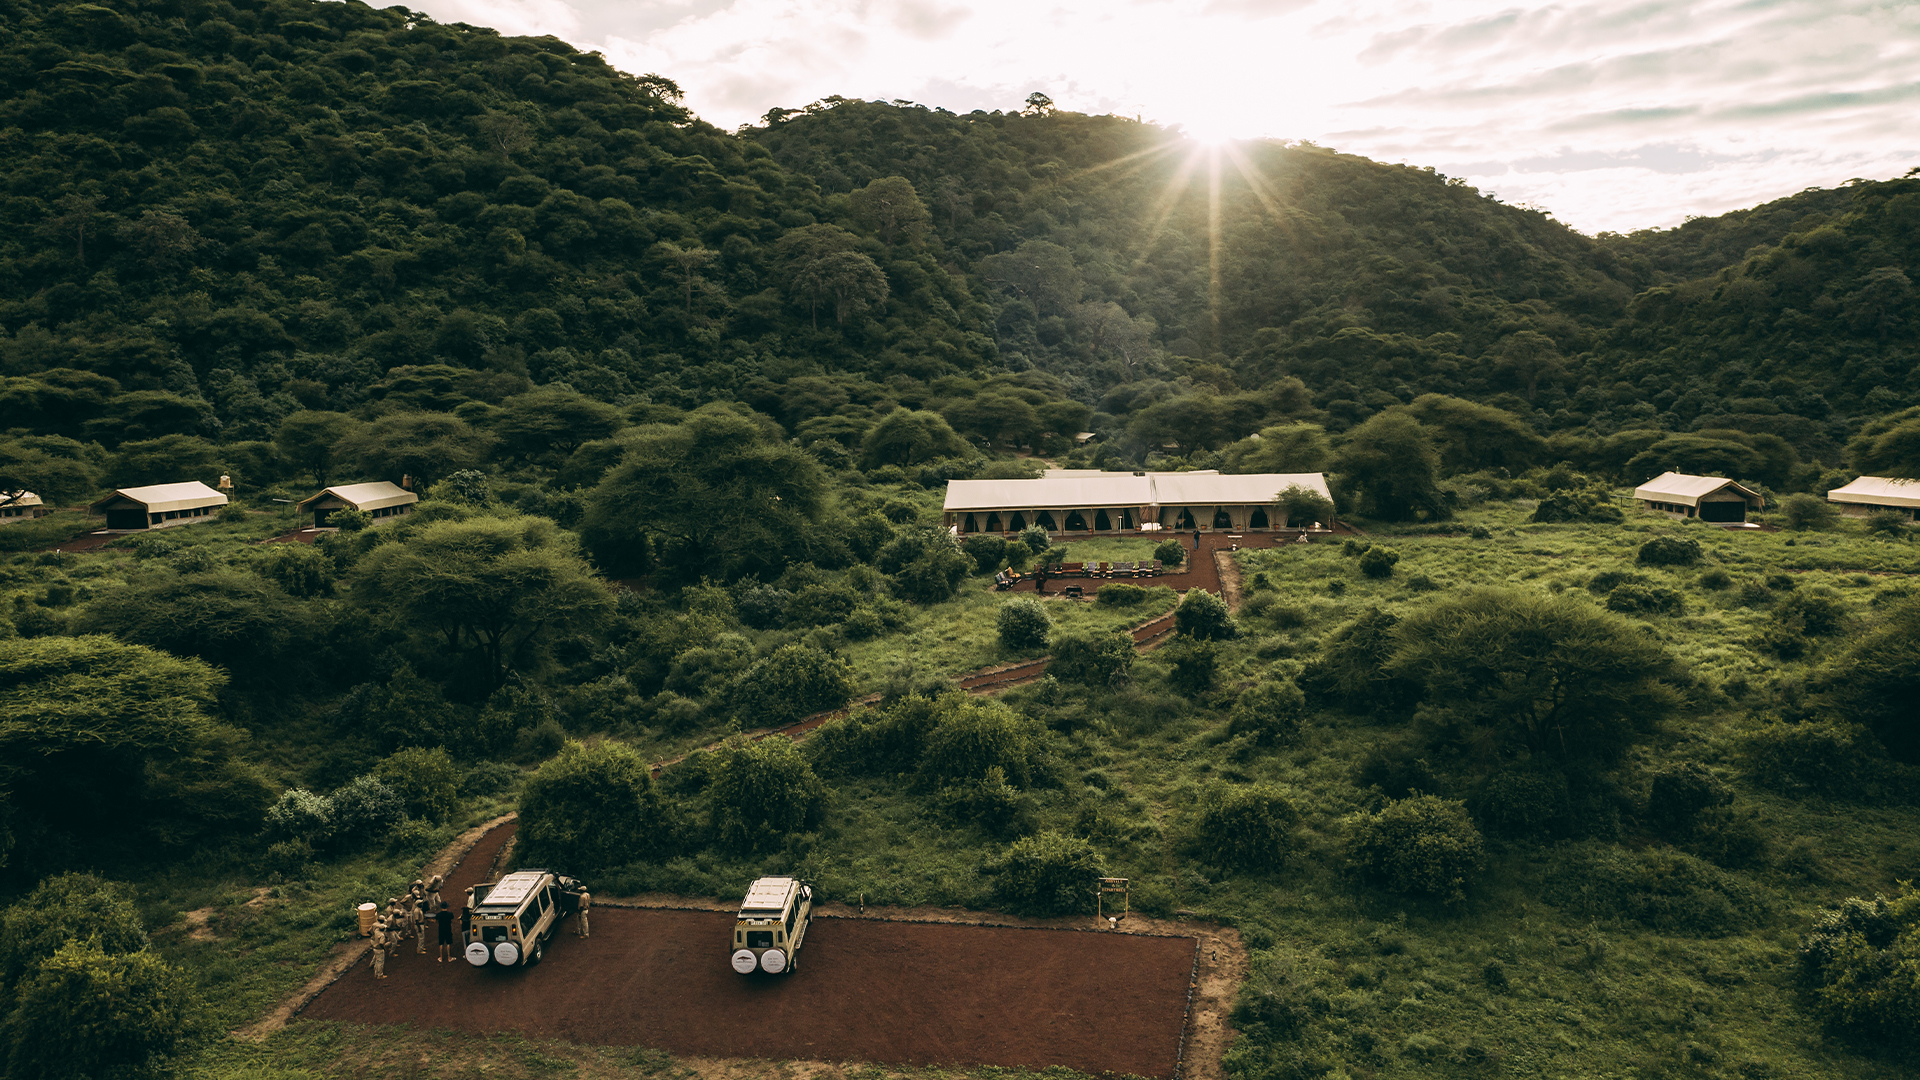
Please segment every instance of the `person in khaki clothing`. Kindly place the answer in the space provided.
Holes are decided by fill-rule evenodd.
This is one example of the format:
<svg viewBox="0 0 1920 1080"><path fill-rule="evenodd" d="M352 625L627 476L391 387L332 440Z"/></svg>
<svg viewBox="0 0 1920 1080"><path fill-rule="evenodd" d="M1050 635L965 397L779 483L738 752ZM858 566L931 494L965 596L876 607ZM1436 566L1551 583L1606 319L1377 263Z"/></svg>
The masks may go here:
<svg viewBox="0 0 1920 1080"><path fill-rule="evenodd" d="M385 968L388 944L388 926L383 918L376 922L371 937L371 962L375 979L386 979Z"/></svg>
<svg viewBox="0 0 1920 1080"><path fill-rule="evenodd" d="M577 902L577 915L578 919L575 933L577 937L585 938L590 936L589 915L592 900L590 892L583 888L579 892Z"/></svg>

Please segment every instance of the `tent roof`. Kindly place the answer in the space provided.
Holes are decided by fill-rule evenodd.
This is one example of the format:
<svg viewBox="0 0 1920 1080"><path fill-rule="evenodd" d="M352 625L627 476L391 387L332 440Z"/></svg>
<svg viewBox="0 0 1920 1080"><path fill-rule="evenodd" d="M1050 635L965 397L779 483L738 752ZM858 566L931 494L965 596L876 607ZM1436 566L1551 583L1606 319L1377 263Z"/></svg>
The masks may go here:
<svg viewBox="0 0 1920 1080"><path fill-rule="evenodd" d="M1863 476L1846 485L1829 491L1827 497L1830 502L1906 507L1920 507L1920 480Z"/></svg>
<svg viewBox="0 0 1920 1080"><path fill-rule="evenodd" d="M227 496L198 481L119 489L110 496L91 505L90 510L97 509L117 498L124 498L134 502L144 504L148 513L162 513L214 505L225 505L229 500Z"/></svg>
<svg viewBox="0 0 1920 1080"><path fill-rule="evenodd" d="M419 497L417 493L404 489L390 482L376 482L328 487L297 504L298 512L305 513L310 511L313 505L329 494L358 510L369 510L418 502Z"/></svg>
<svg viewBox="0 0 1920 1080"><path fill-rule="evenodd" d="M1684 505L1697 505L1701 498L1729 487L1738 491L1749 502L1757 505L1764 501L1758 493L1726 478L1694 475L1669 471L1649 481L1634 490L1635 500L1671 502Z"/></svg>
<svg viewBox="0 0 1920 1080"><path fill-rule="evenodd" d="M32 492L22 490L13 492L0 492L0 506L14 507L37 506L43 505L43 501L40 496ZM14 496L10 499L6 496Z"/></svg>
<svg viewBox="0 0 1920 1080"><path fill-rule="evenodd" d="M945 503L946 511L972 511L1027 508L1046 509L1136 506L1269 504L1284 488L1299 485L1331 498L1324 474L1221 474L1213 471L1180 473L1162 472L1139 475L1124 473L1093 473L1080 470L1059 470L1034 480L950 480Z"/></svg>

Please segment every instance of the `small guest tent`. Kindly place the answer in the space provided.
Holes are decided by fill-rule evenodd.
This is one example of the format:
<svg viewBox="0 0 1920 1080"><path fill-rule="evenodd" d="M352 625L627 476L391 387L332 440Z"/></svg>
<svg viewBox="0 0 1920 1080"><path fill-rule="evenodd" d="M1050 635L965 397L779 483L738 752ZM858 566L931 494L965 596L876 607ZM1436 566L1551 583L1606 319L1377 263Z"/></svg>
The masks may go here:
<svg viewBox="0 0 1920 1080"><path fill-rule="evenodd" d="M333 514L342 510L355 510L367 512L373 517L375 525L385 524L394 518L411 513L419 498L418 494L389 482L377 482L329 487L296 505L301 514L313 513L315 528L331 528L330 521Z"/></svg>
<svg viewBox="0 0 1920 1080"><path fill-rule="evenodd" d="M215 513L229 502L229 497L198 481L119 489L110 496L91 505L88 512L106 517L108 530L135 531L186 525L210 520Z"/></svg>

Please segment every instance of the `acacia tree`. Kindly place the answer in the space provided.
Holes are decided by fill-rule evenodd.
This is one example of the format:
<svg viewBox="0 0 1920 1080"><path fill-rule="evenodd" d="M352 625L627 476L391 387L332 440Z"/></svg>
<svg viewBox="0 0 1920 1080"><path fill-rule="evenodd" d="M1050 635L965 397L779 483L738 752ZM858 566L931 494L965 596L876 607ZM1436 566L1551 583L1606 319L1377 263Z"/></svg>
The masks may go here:
<svg viewBox="0 0 1920 1080"><path fill-rule="evenodd" d="M1376 415L1350 432L1333 465L1343 487L1356 490L1361 511L1369 516L1391 521L1410 520L1423 512L1430 520L1449 516L1446 505L1438 486L1439 456L1422 424L1404 412L1390 411Z"/></svg>
<svg viewBox="0 0 1920 1080"><path fill-rule="evenodd" d="M878 233L883 243L891 245L897 236L911 244L917 244L931 226L931 215L911 182L904 177L892 176L876 179L851 194L850 201L855 222Z"/></svg>
<svg viewBox="0 0 1920 1080"><path fill-rule="evenodd" d="M293 413L283 419L275 436L275 444L289 464L311 475L315 484L323 487L327 484L336 460L335 447L361 426L359 421L344 413L312 410Z"/></svg>
<svg viewBox="0 0 1920 1080"><path fill-rule="evenodd" d="M545 518L513 516L434 522L395 542L380 545L360 563L353 593L363 606L392 610L411 624L432 629L453 653L469 658L488 690L500 688L513 670L531 663L547 637L595 627L612 607L610 594L576 552L572 536Z"/></svg>
<svg viewBox="0 0 1920 1080"><path fill-rule="evenodd" d="M367 425L353 429L333 446L336 456L353 461L364 475L396 477L408 474L424 486L450 473L478 466L484 459L489 439L456 416L438 412L412 411L389 414Z"/></svg>
<svg viewBox="0 0 1920 1080"><path fill-rule="evenodd" d="M1513 589L1485 589L1434 604L1405 618L1393 630L1392 651L1383 665L1384 675L1411 680L1422 689L1423 717L1442 734L1495 759L1528 753L1559 758L1611 758L1677 706L1677 663L1664 647L1638 624L1579 599Z"/></svg>
<svg viewBox="0 0 1920 1080"><path fill-rule="evenodd" d="M768 572L776 575L803 544L825 508L826 477L817 461L803 450L772 438L757 423L722 404L699 408L677 426L648 429L631 439L625 462L611 471L591 493L580 531L599 564L616 572L643 572L652 557L676 578L694 582L704 575L724 580Z"/></svg>

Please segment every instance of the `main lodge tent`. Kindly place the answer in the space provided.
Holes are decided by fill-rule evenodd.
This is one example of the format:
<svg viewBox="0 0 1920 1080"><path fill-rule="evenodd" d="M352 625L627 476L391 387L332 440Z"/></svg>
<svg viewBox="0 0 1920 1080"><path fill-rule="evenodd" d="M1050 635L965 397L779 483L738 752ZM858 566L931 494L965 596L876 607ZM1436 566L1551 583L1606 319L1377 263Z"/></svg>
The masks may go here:
<svg viewBox="0 0 1920 1080"><path fill-rule="evenodd" d="M209 520L215 512L230 501L227 496L197 481L121 489L90 506L89 512L96 515L105 514L108 530L135 531L191 524Z"/></svg>
<svg viewBox="0 0 1920 1080"><path fill-rule="evenodd" d="M1677 518L1697 518L1703 522L1722 524L1744 524L1748 510L1761 510L1765 502L1761 495L1731 480L1723 478L1679 473L1669 471L1636 488L1633 496L1644 510L1664 513Z"/></svg>
<svg viewBox="0 0 1920 1080"><path fill-rule="evenodd" d="M314 528L330 528L329 520L335 512L348 509L368 512L374 518L373 525L387 524L391 519L411 513L419 495L389 482L377 482L329 487L297 504L297 512L314 514Z"/></svg>
<svg viewBox="0 0 1920 1080"><path fill-rule="evenodd" d="M1103 533L1143 529L1257 531L1289 527L1289 522L1277 520L1276 495L1295 485L1332 499L1323 474L1223 474L1213 471L1138 473L1056 470L1037 480L950 480L944 508L946 525L963 533L1011 533L1036 524L1050 531ZM1325 526L1329 523L1298 522L1297 527Z"/></svg>
<svg viewBox="0 0 1920 1080"><path fill-rule="evenodd" d="M1920 481L1905 479L1862 476L1847 485L1829 491L1827 497L1829 502L1837 505L1842 513L1851 516L1862 516L1876 511L1891 510L1905 514L1910 520L1920 518Z"/></svg>
<svg viewBox="0 0 1920 1080"><path fill-rule="evenodd" d="M0 525L10 524L45 516L47 511L40 496L32 492L22 490L0 493Z"/></svg>

